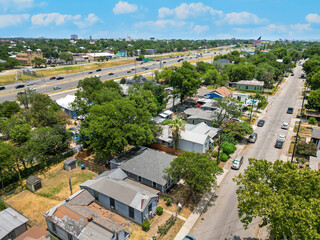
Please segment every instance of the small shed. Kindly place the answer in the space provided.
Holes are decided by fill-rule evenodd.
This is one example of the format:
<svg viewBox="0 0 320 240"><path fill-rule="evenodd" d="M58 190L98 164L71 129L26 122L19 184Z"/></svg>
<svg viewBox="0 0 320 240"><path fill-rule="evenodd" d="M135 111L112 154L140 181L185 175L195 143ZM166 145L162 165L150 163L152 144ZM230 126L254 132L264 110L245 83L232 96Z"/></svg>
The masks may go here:
<svg viewBox="0 0 320 240"><path fill-rule="evenodd" d="M26 183L27 187L30 191L35 192L40 189L42 188L42 179L38 177L34 176L30 176L27 180Z"/></svg>
<svg viewBox="0 0 320 240"><path fill-rule="evenodd" d="M70 171L76 168L77 166L77 160L74 158L70 158L68 159L63 162L64 166L64 169L68 171Z"/></svg>

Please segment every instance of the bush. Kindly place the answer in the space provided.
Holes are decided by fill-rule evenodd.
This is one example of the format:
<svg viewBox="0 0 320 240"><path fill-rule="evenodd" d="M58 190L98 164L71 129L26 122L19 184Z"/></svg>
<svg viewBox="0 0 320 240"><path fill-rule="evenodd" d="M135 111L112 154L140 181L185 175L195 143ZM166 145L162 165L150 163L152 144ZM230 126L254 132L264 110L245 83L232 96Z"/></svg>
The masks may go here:
<svg viewBox="0 0 320 240"><path fill-rule="evenodd" d="M226 153L222 153L221 155L220 153L220 161L225 162L229 159L229 157Z"/></svg>
<svg viewBox="0 0 320 240"><path fill-rule="evenodd" d="M145 220L142 224L142 230L147 231L150 229L150 222L147 220Z"/></svg>
<svg viewBox="0 0 320 240"><path fill-rule="evenodd" d="M234 145L228 142L224 142L221 146L222 149L224 153L228 155L229 156L231 154L235 152L236 148Z"/></svg>
<svg viewBox="0 0 320 240"><path fill-rule="evenodd" d="M309 124L316 125L317 123L317 119L316 121L315 117L310 117L308 121Z"/></svg>
<svg viewBox="0 0 320 240"><path fill-rule="evenodd" d="M159 205L156 209L156 211L157 215L161 216L163 213L163 208L160 206Z"/></svg>
<svg viewBox="0 0 320 240"><path fill-rule="evenodd" d="M4 208L5 210L7 206L6 205L3 201L0 200L0 211L4 210Z"/></svg>
<svg viewBox="0 0 320 240"><path fill-rule="evenodd" d="M312 156L316 156L317 149L317 145L311 142L309 143L298 143L296 147L297 154L299 154L301 156L307 157Z"/></svg>
<svg viewBox="0 0 320 240"><path fill-rule="evenodd" d="M120 81L120 84L125 84L126 83L126 79L124 78L123 77Z"/></svg>
<svg viewBox="0 0 320 240"><path fill-rule="evenodd" d="M167 206L171 206L172 204L172 199L171 198L167 198L166 203Z"/></svg>

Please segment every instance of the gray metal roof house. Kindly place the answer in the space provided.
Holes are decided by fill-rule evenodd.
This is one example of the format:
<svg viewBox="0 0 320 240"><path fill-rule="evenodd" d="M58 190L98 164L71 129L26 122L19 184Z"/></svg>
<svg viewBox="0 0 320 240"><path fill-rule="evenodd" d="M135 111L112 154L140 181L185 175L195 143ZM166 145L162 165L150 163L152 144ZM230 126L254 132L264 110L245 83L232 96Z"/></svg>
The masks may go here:
<svg viewBox="0 0 320 240"><path fill-rule="evenodd" d="M55 235L64 240L74 239L83 240L98 240L102 239L111 240L125 240L129 234L125 232L126 223L127 221L113 212L105 209L95 202L95 198L86 190L79 190L79 191L45 213L44 216L46 219L48 230Z"/></svg>
<svg viewBox="0 0 320 240"><path fill-rule="evenodd" d="M27 229L27 225L28 219L22 215L11 208L10 207L0 212L0 239L2 240L6 240L13 239L25 232Z"/></svg>
<svg viewBox="0 0 320 240"><path fill-rule="evenodd" d="M126 174L119 168L106 172L92 180L88 180L80 185L80 188L88 191L95 199L95 201L106 208L111 210L139 224L155 215L158 202L158 191L141 183L135 181L128 178Z"/></svg>
<svg viewBox="0 0 320 240"><path fill-rule="evenodd" d="M201 110L203 109L195 108L189 108L184 111L187 117L187 122L190 124L197 124L203 122L207 124L208 126L212 127L213 125L212 121L216 119L216 116L213 111Z"/></svg>
<svg viewBox="0 0 320 240"><path fill-rule="evenodd" d="M165 169L170 167L170 163L174 160L175 156L162 152L144 147L135 147L114 159L110 161L110 165L111 169L114 169L120 167L129 177L141 182L150 186L158 189L162 192L166 192L171 189L175 182L167 178L164 172Z"/></svg>

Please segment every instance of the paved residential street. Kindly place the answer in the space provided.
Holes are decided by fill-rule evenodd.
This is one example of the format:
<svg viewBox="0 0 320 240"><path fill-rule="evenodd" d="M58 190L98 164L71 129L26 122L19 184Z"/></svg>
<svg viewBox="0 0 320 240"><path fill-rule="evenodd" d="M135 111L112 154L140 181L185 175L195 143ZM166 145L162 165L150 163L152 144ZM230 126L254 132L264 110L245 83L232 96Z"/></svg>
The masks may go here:
<svg viewBox="0 0 320 240"><path fill-rule="evenodd" d="M266 121L263 127L254 126L255 132L259 135L256 143L247 145L243 144L239 146L237 151L233 156L239 154L244 156L244 163L239 171L231 170L229 172L222 182L220 186L216 191L216 198L211 201L204 213L200 217L190 233L198 239L204 240L241 239L265 239L267 233L264 229L260 231L258 227L259 219L255 220L246 231L238 217L237 205L236 184L231 180L240 173L243 173L248 164L248 158L266 159L273 162L279 158L286 161L291 159L285 156L288 150L290 139L293 134L294 118L297 114L297 110L302 104L301 94L304 80L300 78L302 66L297 66L294 71L295 76L291 76L281 85L280 89L275 96L269 97L270 104L261 115L261 119ZM287 135L283 149L278 149L274 147L277 136L281 133ZM281 127L282 122L289 122L290 126L289 130L282 130ZM294 107L294 114L289 114L286 113L288 107ZM231 161L225 165L225 169L230 169Z"/></svg>

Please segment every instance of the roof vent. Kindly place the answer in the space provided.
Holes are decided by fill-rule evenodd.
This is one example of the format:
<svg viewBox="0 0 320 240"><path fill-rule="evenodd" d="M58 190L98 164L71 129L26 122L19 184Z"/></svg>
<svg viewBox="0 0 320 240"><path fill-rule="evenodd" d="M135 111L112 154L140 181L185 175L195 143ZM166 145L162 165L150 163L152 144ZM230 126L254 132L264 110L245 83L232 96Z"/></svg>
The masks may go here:
<svg viewBox="0 0 320 240"><path fill-rule="evenodd" d="M87 216L88 223L89 221L90 223L93 219L93 215L91 214Z"/></svg>

